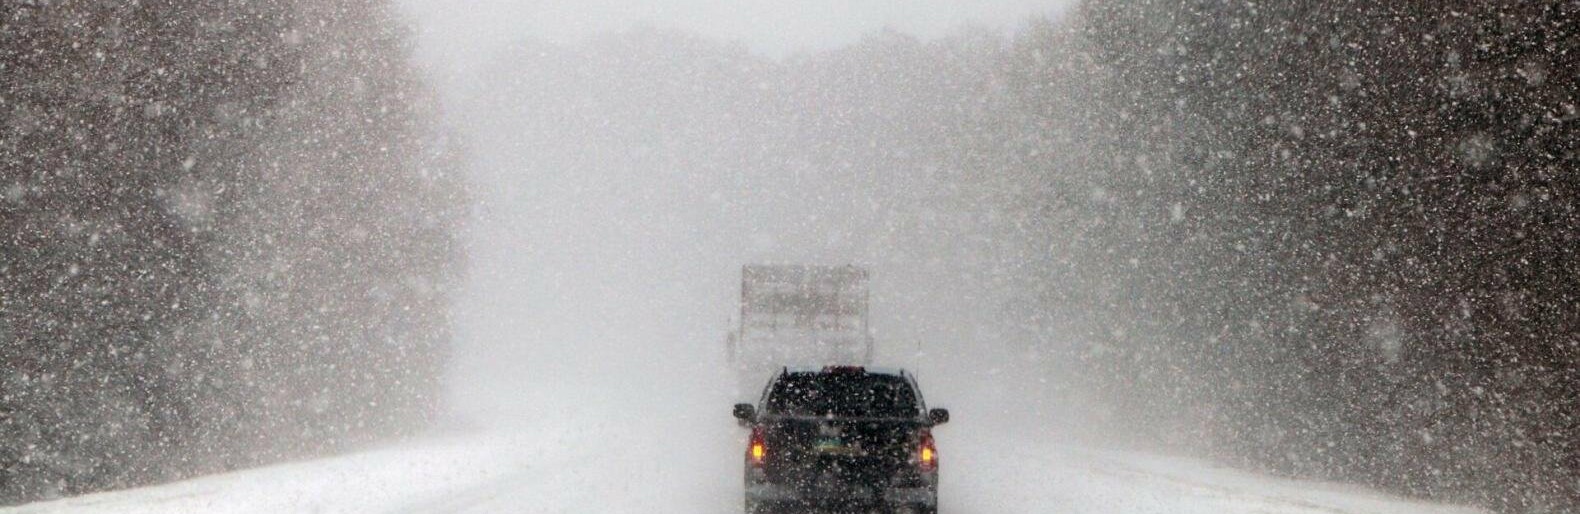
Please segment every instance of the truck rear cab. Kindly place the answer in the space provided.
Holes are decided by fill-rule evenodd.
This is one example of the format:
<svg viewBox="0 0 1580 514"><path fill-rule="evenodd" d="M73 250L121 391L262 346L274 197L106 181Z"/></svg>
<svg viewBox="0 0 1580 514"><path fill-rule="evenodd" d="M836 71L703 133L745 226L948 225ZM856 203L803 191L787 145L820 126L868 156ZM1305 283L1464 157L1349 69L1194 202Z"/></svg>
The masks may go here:
<svg viewBox="0 0 1580 514"><path fill-rule="evenodd" d="M779 265L747 265L742 268L739 324L727 339L727 352L731 363L743 376L755 382L788 363L862 365L871 361L873 346L869 323L869 274L865 269L853 266Z"/></svg>

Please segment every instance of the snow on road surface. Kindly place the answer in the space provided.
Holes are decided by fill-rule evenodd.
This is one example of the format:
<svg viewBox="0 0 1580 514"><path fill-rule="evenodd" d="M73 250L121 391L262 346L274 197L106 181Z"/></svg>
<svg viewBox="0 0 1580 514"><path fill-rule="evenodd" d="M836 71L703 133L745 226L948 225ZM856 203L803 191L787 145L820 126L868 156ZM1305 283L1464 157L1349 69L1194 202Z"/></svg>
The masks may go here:
<svg viewBox="0 0 1580 514"><path fill-rule="evenodd" d="M739 451L744 438L721 408L719 417L699 425L695 419L652 423L547 421L515 430L494 429L435 436L351 455L265 467L144 488L96 494L2 510L5 514L202 512L207 513L624 513L647 512L700 514L740 512ZM944 454L943 512L952 514L1055 513L1194 513L1361 514L1472 513L1476 510L1412 502L1348 486L1275 479L1219 468L1200 461L1078 448L1054 443L967 436L972 422L963 419L938 431Z"/></svg>

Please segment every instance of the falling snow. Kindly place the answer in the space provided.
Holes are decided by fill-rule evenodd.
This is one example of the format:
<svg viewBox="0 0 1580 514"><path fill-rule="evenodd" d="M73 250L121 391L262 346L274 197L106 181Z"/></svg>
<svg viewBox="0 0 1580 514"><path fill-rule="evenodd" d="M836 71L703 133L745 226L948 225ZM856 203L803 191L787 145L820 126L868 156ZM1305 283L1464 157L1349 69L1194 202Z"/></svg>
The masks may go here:
<svg viewBox="0 0 1580 514"><path fill-rule="evenodd" d="M1580 393L1580 99L1580 3L1506 1L1265 3L1180 0L960 1L949 0L713 8L690 2L499 2L358 0L154 1L17 0L0 3L0 501L25 511L321 511L740 512L744 432L728 416L731 403L756 401L771 369L847 361L908 369L956 420L935 429L944 512L1567 512L1580 509ZM859 270L859 278L753 294L752 270ZM819 5L846 16L818 22Z"/></svg>

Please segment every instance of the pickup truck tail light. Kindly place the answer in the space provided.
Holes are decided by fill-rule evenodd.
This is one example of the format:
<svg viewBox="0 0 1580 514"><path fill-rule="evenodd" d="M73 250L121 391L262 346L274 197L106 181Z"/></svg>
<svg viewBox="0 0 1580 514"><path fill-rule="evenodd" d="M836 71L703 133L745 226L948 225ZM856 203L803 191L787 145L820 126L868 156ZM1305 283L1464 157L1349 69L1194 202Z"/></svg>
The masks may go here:
<svg viewBox="0 0 1580 514"><path fill-rule="evenodd" d="M938 456L935 441L930 431L925 430L921 433L920 442L920 446L918 452L918 465L921 470L925 472L929 472L937 470L938 462Z"/></svg>
<svg viewBox="0 0 1580 514"><path fill-rule="evenodd" d="M755 467L759 467L763 465L767 455L767 451L764 434L764 429L760 426L754 426L752 430L751 436L747 451L747 459L749 463Z"/></svg>

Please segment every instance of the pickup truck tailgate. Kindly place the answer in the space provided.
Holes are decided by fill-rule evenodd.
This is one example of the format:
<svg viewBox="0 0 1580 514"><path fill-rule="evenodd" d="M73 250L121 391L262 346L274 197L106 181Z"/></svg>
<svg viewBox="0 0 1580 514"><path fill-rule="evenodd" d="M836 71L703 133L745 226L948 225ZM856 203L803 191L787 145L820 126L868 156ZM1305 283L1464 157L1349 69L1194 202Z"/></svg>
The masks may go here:
<svg viewBox="0 0 1580 514"><path fill-rule="evenodd" d="M765 442L770 451L764 470L768 481L809 491L819 489L835 492L852 489L880 489L899 484L893 482L914 480L915 454L924 425L917 420L875 419L850 419L802 417L775 420L765 425Z"/></svg>

